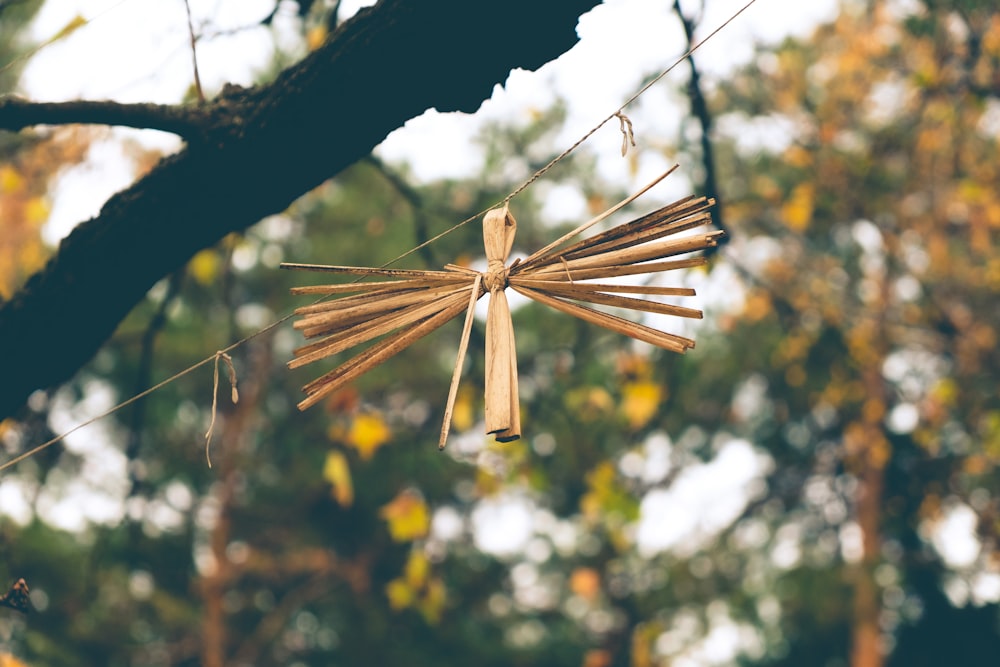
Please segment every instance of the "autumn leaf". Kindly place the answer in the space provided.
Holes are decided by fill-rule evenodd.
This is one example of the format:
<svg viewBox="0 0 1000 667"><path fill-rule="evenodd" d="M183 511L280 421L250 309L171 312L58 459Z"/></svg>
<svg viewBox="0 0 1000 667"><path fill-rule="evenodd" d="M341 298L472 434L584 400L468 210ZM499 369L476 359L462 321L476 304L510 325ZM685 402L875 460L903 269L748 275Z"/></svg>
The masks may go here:
<svg viewBox="0 0 1000 667"><path fill-rule="evenodd" d="M331 450L327 455L323 470L323 478L331 484L331 493L333 497L341 507L349 507L353 502L354 496L352 479L348 462L343 453L337 450Z"/></svg>
<svg viewBox="0 0 1000 667"><path fill-rule="evenodd" d="M638 430L647 424L656 414L663 396L663 390L659 384L649 381L637 381L624 384L622 396L621 412L630 428L634 430Z"/></svg>
<svg viewBox="0 0 1000 667"><path fill-rule="evenodd" d="M314 51L324 44L327 38L328 34L326 27L322 25L318 25L307 31L306 37L307 47L309 51Z"/></svg>
<svg viewBox="0 0 1000 667"><path fill-rule="evenodd" d="M595 602L601 592L601 577L596 569L585 567L578 567L571 573L569 581L569 587L572 593L590 602Z"/></svg>
<svg viewBox="0 0 1000 667"><path fill-rule="evenodd" d="M589 521L610 520L615 524L616 529L621 528L622 522L635 520L638 516L638 503L635 497L619 483L617 470L614 462L606 460L597 464L585 477L588 490L580 499L581 512Z"/></svg>
<svg viewBox="0 0 1000 667"><path fill-rule="evenodd" d="M430 570L430 563L426 556L421 552L417 550L412 550L404 568L404 577L408 584L415 589L421 588L427 580Z"/></svg>
<svg viewBox="0 0 1000 667"><path fill-rule="evenodd" d="M439 622L446 600L446 591L443 581L438 577L430 578L430 562L420 550L412 550L404 567L403 576L395 578L386 585L386 593L391 608L397 612L413 606L424 618L427 623L432 624Z"/></svg>
<svg viewBox="0 0 1000 667"><path fill-rule="evenodd" d="M452 417L452 424L454 429L460 432L469 430L473 425L475 421L474 399L473 401L474 391L464 387L459 389L453 410Z"/></svg>
<svg viewBox="0 0 1000 667"><path fill-rule="evenodd" d="M0 194L6 194L19 191L23 188L24 180L17 170L9 165L0 165Z"/></svg>
<svg viewBox="0 0 1000 667"><path fill-rule="evenodd" d="M590 649L585 653L582 667L610 667L613 661L613 654L609 651L605 649Z"/></svg>
<svg viewBox="0 0 1000 667"><path fill-rule="evenodd" d="M387 443L392 438L392 433L379 413L372 412L360 413L353 418L343 437L345 443L357 451L362 460L370 460L377 449Z"/></svg>
<svg viewBox="0 0 1000 667"><path fill-rule="evenodd" d="M403 579L398 578L390 581L386 586L386 594L389 601L390 608L396 611L399 611L412 605L414 601L416 593L410 585Z"/></svg>
<svg viewBox="0 0 1000 667"><path fill-rule="evenodd" d="M390 535L395 542L403 542L410 541L424 537L427 533L430 525L430 517L428 509L423 499L417 492L410 490L404 490L398 496L380 509L380 516L387 522Z"/></svg>
<svg viewBox="0 0 1000 667"><path fill-rule="evenodd" d="M219 274L221 263L217 253L213 248L209 248L200 251L193 256L189 263L188 267L190 275L202 286L207 286L213 283Z"/></svg>
<svg viewBox="0 0 1000 667"><path fill-rule="evenodd" d="M653 663L652 648L656 638L660 631L656 623L644 623L638 625L633 631L632 635L631 650L631 667L652 667Z"/></svg>
<svg viewBox="0 0 1000 667"><path fill-rule="evenodd" d="M435 624L439 622L441 617L446 600L446 590L443 582L440 578L436 577L429 581L424 592L417 605L417 608L428 624Z"/></svg>
<svg viewBox="0 0 1000 667"><path fill-rule="evenodd" d="M815 186L809 182L804 182L796 186L788 199L782 207L782 217L790 229L796 232L802 232L808 228L813 214L815 195Z"/></svg>

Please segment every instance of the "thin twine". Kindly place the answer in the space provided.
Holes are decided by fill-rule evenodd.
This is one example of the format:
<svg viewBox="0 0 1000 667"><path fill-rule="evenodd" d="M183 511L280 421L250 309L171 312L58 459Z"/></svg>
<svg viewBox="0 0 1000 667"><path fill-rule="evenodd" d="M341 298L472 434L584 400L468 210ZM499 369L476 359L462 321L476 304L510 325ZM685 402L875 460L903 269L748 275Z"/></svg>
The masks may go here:
<svg viewBox="0 0 1000 667"><path fill-rule="evenodd" d="M588 131L577 141L542 167L499 202L463 220L384 264L380 268L386 268L424 248L485 214L490 210L507 204L516 196L525 190L558 163L568 156L611 120L620 117L623 111L650 88L657 83L749 8L757 0L750 0L745 5L705 37L691 47L672 64L648 82L613 112ZM279 326L295 316L293 311L261 329L233 343L227 347L122 402L106 411L27 451L0 465L1 472L49 447L75 432L119 410L211 362L216 361L215 381L217 391L218 371L218 358L251 340ZM206 435L206 457L208 457L208 447L211 431L211 427ZM213 424L215 415L215 392L213 392ZM318 302L328 298L324 296Z"/></svg>

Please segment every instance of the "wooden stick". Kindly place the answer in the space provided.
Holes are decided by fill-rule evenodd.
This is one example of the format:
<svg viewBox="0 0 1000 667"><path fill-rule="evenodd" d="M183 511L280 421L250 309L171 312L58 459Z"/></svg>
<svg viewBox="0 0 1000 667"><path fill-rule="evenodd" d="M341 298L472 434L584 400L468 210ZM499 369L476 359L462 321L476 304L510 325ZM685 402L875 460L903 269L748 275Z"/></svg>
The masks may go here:
<svg viewBox="0 0 1000 667"><path fill-rule="evenodd" d="M707 212L701 214L668 221L656 225L634 230L626 234L617 235L598 243L586 244L575 250L558 255L570 259L588 256L592 256L643 244L693 228L711 223L711 217Z"/></svg>
<svg viewBox="0 0 1000 667"><path fill-rule="evenodd" d="M697 319L703 319L702 311L684 307L641 299L605 294L600 292L580 290L573 285L559 286L557 285L544 291L551 295L613 307Z"/></svg>
<svg viewBox="0 0 1000 667"><path fill-rule="evenodd" d="M389 295L374 301L366 301L357 305L346 307L340 310L316 313L303 318L293 324L294 328L302 329L308 338L341 328L340 323L349 318L366 318L406 308L414 304L421 304L439 298L443 298L455 293L466 290L469 286L456 286L451 284L443 287L413 292L408 291L401 294Z"/></svg>
<svg viewBox="0 0 1000 667"><path fill-rule="evenodd" d="M683 217L660 220L655 224L638 226L631 230L616 228L615 233L587 239L566 249L562 252L541 258L528 268L532 270L566 260L595 256L640 245L699 226L711 223L711 217L706 211L696 215L687 215Z"/></svg>
<svg viewBox="0 0 1000 667"><path fill-rule="evenodd" d="M288 362L288 368L297 368L311 362L333 355L367 341L382 336L395 330L412 324L449 308L453 306L456 301L465 302L464 290L460 290L452 294L424 304L417 304L348 336L336 340L323 347Z"/></svg>
<svg viewBox="0 0 1000 667"><path fill-rule="evenodd" d="M454 306L423 321L414 327L371 347L342 365L308 384L303 388L309 395L296 406L301 411L307 409L338 389L400 352L438 328L458 314L464 308L464 298Z"/></svg>
<svg viewBox="0 0 1000 667"><path fill-rule="evenodd" d="M675 165L636 193L603 212L572 231L533 253L521 263L526 264L545 254L588 229L613 214L639 197L663 180L677 169L679 165Z"/></svg>
<svg viewBox="0 0 1000 667"><path fill-rule="evenodd" d="M331 327L328 331L316 334L312 337L324 336L319 339L295 349L293 352L296 357L304 356L335 342L342 340L359 332L365 331L369 332L377 330L385 331L385 325L406 314L398 309L376 317L352 317ZM411 309L421 306L416 304Z"/></svg>
<svg viewBox="0 0 1000 667"><path fill-rule="evenodd" d="M542 272L533 272L522 275L532 280L536 279L550 281L575 281L621 277L640 274L654 273L700 266L707 264L707 259L700 256L678 260L622 266L602 267L594 269L581 269L573 270L569 275L564 271ZM516 279L521 280L523 276L519 275Z"/></svg>
<svg viewBox="0 0 1000 667"><path fill-rule="evenodd" d="M287 263L281 263L279 268L291 270L313 271L365 276L374 275L413 278L454 278L456 274L444 271L412 270L346 266Z"/></svg>
<svg viewBox="0 0 1000 667"><path fill-rule="evenodd" d="M449 263L450 264L445 264L444 268L448 271L450 271L467 275L478 275L480 272L474 270L468 267L463 266Z"/></svg>
<svg viewBox="0 0 1000 667"><path fill-rule="evenodd" d="M717 238L725 233L718 231L705 234L699 234L679 239L657 242L636 247L567 261L565 269L563 265L550 265L540 268L534 272L539 277L543 274L562 272L567 269L573 271L578 269L601 268L640 263L695 251L717 245Z"/></svg>
<svg viewBox="0 0 1000 667"><path fill-rule="evenodd" d="M668 287L641 285L627 285L600 283L589 283L534 279L519 276L510 278L510 285L519 285L542 291L554 290L590 292L632 293L639 294L671 296L696 296L696 291L692 288Z"/></svg>
<svg viewBox="0 0 1000 667"><path fill-rule="evenodd" d="M416 289L400 289L384 288L372 292L356 294L323 301L296 308L294 312L297 315L307 315L341 309L360 304L380 301L383 297L420 291Z"/></svg>
<svg viewBox="0 0 1000 667"><path fill-rule="evenodd" d="M371 282L356 282L332 285L319 285L294 287L289 291L293 295L337 295L380 290L386 288L393 289L416 288L440 284L444 282L456 281L460 277L441 278L411 279L406 280Z"/></svg>
<svg viewBox="0 0 1000 667"><path fill-rule="evenodd" d="M482 275L477 274L471 293L456 360L445 408L439 440L439 451L445 448L450 429L454 407L461 375L467 351L475 310L475 305L482 295L481 287Z"/></svg>
<svg viewBox="0 0 1000 667"><path fill-rule="evenodd" d="M679 219L697 211L704 209L707 201L704 197L699 198L690 197L675 202L642 217L615 227L589 238L581 240L563 249L554 249L527 262L523 262L520 271L557 261L559 257L567 257L586 248L606 242L632 233L659 226L674 219Z"/></svg>
<svg viewBox="0 0 1000 667"><path fill-rule="evenodd" d="M513 289L525 296L534 300L591 323L674 352L682 353L695 345L693 340L673 334L659 331L646 326L559 299L538 291L512 285Z"/></svg>

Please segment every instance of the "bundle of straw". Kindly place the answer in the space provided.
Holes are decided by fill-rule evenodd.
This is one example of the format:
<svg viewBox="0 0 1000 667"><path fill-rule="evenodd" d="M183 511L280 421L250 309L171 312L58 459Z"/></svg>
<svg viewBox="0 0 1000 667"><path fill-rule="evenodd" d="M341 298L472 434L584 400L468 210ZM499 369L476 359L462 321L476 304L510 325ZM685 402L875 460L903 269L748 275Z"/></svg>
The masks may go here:
<svg viewBox="0 0 1000 667"><path fill-rule="evenodd" d="M440 271L411 270L284 263L281 268L383 278L392 280L292 288L292 294L338 297L299 308L294 326L315 341L298 348L288 367L297 368L379 338L384 338L302 388L308 396L297 405L303 411L465 311L465 321L438 446L445 446L472 323L475 303L485 294L491 294L486 329L486 374L485 407L486 431L504 443L521 436L514 331L504 289L508 287L531 299L584 320L680 354L695 346L694 341L579 304L585 302L603 306L700 319L702 311L624 295L693 296L696 291L686 288L622 285L589 281L666 271L705 264L704 257L665 260L717 245L724 232L719 231L673 236L709 224L712 199L689 197L663 207L647 215L573 244L567 242L637 198L671 172L667 172L641 191L526 258L506 266L517 225L507 206L489 211L484 218L484 242L488 266L485 273L450 264Z"/></svg>

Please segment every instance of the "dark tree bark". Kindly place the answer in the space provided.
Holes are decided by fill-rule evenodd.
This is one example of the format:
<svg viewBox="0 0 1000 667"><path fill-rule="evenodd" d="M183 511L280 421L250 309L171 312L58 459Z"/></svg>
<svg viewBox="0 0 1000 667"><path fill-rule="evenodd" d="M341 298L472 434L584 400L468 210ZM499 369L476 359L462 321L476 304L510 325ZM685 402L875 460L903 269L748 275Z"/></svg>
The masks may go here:
<svg viewBox="0 0 1000 667"><path fill-rule="evenodd" d="M111 197L98 216L79 225L63 242L54 258L9 301L0 306L0 418L15 413L33 390L62 384L87 362L153 284L232 231L244 229L267 215L282 211L297 198L370 152L388 133L432 106L442 111L474 111L513 67L536 69L574 45L577 16L597 4L597 0L477 2L465 0L384 0L339 27L324 46L284 72L270 85L249 89L228 86L214 102L190 112L146 106L133 111L109 103L105 115L92 103L63 109L14 102L0 106L0 129L56 122L124 123L158 127L157 121L187 138L187 145L129 188Z"/></svg>

